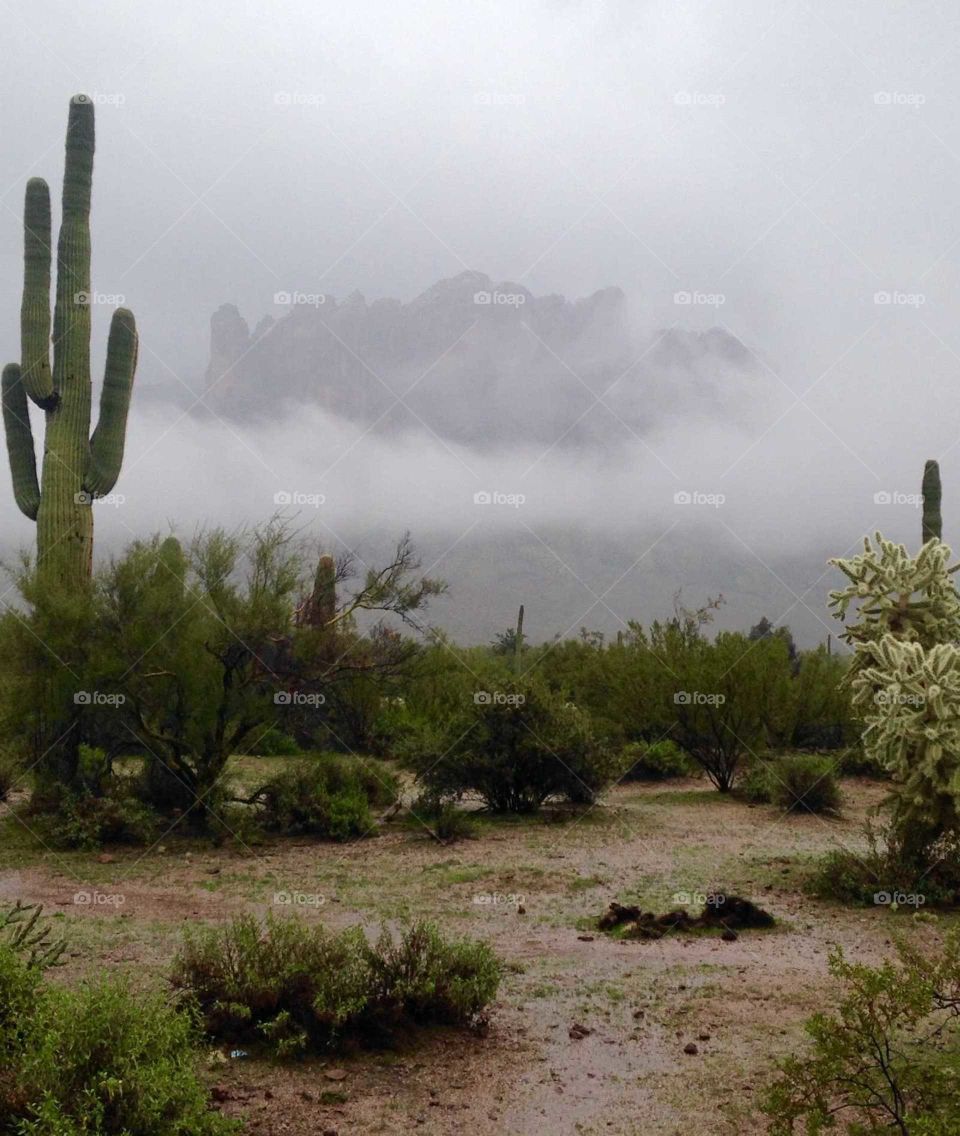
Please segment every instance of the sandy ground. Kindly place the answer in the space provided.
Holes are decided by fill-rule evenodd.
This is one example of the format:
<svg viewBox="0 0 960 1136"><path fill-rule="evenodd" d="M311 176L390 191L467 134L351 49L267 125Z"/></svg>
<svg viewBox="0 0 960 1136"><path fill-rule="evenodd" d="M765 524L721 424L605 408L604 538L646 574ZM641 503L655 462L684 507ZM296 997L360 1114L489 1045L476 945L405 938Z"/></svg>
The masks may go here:
<svg viewBox="0 0 960 1136"><path fill-rule="evenodd" d="M219 850L169 839L149 850L115 850L105 856L55 853L41 846L13 816L0 821L0 900L41 901L63 926L72 946L57 981L76 981L107 966L138 984L162 983L185 922L224 920L241 911L288 911L337 927L359 922L372 929L418 915L435 918L446 930L486 938L509 964L486 1037L442 1031L399 1050L284 1066L212 1052L208 1077L222 1109L246 1118L246 1132L261 1134L483 1133L492 1136L548 1133L671 1134L764 1132L752 1106L776 1058L802 1044L802 1021L832 998L826 959L836 943L862 959L875 960L890 952L890 933L907 915L884 908L849 909L806 898L799 885L814 858L833 846L857 847L864 810L883 793L871 783L845 782L846 809L842 820L787 815L722 797L697 781L654 787L621 787L584 818L560 824L538 819L485 825L480 838L442 847L414 828L390 825L377 837L346 846L290 841L249 848L234 840ZM611 940L589 925L614 897L665 910L676 893L737 893L754 899L779 919L774 931L743 933L736 942L683 935L646 943ZM569 1036L574 1024L591 1031L579 1038Z"/></svg>

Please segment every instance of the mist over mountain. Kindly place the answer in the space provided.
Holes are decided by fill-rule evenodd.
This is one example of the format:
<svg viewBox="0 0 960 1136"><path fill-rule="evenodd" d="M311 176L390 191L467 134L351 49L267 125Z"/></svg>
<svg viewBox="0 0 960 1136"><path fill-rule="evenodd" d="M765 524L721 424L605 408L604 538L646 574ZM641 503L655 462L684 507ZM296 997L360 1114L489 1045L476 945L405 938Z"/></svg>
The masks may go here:
<svg viewBox="0 0 960 1136"><path fill-rule="evenodd" d="M471 271L438 282L408 303L386 298L369 303L357 291L343 300L317 293L278 293L281 317L264 316L252 329L234 305L223 304L211 318L211 343L203 405L218 415L243 422L281 418L297 405L312 405L352 423L383 425L383 429L418 428L449 441L484 448L522 445L597 446L648 434L670 417L711 418L735 424L745 419L760 378L755 360L741 342L721 327L699 332L671 327L641 332L623 290L612 286L572 302L559 295L535 296L520 284L493 281L481 272ZM596 417L587 414L599 401L608 413Z"/></svg>

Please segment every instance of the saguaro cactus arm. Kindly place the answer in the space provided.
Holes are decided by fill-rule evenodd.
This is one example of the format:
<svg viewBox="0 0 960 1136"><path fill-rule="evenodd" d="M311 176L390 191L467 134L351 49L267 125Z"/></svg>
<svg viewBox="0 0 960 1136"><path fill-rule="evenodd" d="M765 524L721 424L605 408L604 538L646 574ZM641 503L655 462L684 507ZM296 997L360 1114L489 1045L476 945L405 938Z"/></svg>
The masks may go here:
<svg viewBox="0 0 960 1136"><path fill-rule="evenodd" d="M24 284L21 307L21 358L22 378L27 395L42 409L51 409L56 405L50 361L51 312L50 307L51 265L52 250L50 197L48 185L43 179L33 178L27 183L24 208Z"/></svg>
<svg viewBox="0 0 960 1136"><path fill-rule="evenodd" d="M2 376L2 410L15 500L21 511L30 519L36 520L40 502L40 490L38 482L34 441L29 417L27 396L20 366L10 363L4 368Z"/></svg>
<svg viewBox="0 0 960 1136"><path fill-rule="evenodd" d="M90 459L83 487L95 497L109 493L113 488L119 475L123 459L127 419L137 359L138 343L135 320L132 312L122 308L114 312L109 333L104 381L101 394L99 419L90 442Z"/></svg>
<svg viewBox="0 0 960 1136"><path fill-rule="evenodd" d="M925 464L922 485L923 510L922 519L922 540L924 544L931 539L942 539L942 531L941 498L942 494L940 474L938 462L929 459Z"/></svg>

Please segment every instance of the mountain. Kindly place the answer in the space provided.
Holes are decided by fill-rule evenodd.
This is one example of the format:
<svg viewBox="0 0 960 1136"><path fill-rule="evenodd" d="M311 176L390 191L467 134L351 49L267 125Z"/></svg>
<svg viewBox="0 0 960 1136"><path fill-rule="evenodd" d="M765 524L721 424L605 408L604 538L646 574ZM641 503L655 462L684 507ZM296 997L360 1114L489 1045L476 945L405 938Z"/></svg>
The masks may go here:
<svg viewBox="0 0 960 1136"><path fill-rule="evenodd" d="M636 330L623 291L611 286L575 302L558 295L536 297L520 284L494 282L483 273L470 271L439 282L408 303L385 298L369 303L357 292L338 302L334 297L279 292L276 303L288 310L278 319L266 315L252 330L234 305L226 304L213 314L204 403L221 418L260 422L283 418L297 405L313 404L336 416L384 430L422 429L448 441L479 448L508 447L521 443L570 446L610 443L612 426L623 439L650 432L668 418L698 416L738 422L749 406L757 378L751 355L740 341L720 328L698 333L674 328L644 335Z"/></svg>

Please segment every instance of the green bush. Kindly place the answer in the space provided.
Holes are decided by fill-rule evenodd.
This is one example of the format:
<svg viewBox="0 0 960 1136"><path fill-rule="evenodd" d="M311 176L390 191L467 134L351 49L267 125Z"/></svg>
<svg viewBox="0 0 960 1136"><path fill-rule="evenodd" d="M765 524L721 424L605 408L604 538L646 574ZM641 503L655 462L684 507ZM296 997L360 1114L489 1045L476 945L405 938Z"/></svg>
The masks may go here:
<svg viewBox="0 0 960 1136"><path fill-rule="evenodd" d="M258 819L266 830L287 835L312 835L335 840L345 840L367 834L376 826L371 807L385 807L395 802L399 794L399 782L392 770L379 761L334 754L314 755L277 773L261 786L257 794Z"/></svg>
<svg viewBox="0 0 960 1136"><path fill-rule="evenodd" d="M468 1026L476 1024L498 989L501 971L496 955L485 944L468 940L446 941L434 926L420 922L405 931L398 943L385 931L372 947L359 927L337 933L293 919L267 918L265 925L250 916L241 916L226 926L190 930L174 963L173 982L200 1010L208 1032L215 1037L251 1044L261 1043L279 1056L329 1049L356 1042L374 1045L389 1041L398 1031L414 1025L442 1024Z"/></svg>
<svg viewBox="0 0 960 1136"><path fill-rule="evenodd" d="M624 747L623 758L627 771L623 779L649 781L656 781L694 776L699 773L699 767L670 739L664 739L654 743L638 742L631 743Z"/></svg>
<svg viewBox="0 0 960 1136"><path fill-rule="evenodd" d="M20 765L10 756L0 753L0 802L6 801L21 775Z"/></svg>
<svg viewBox="0 0 960 1136"><path fill-rule="evenodd" d="M115 980L105 980L73 990L42 982L42 966L31 962L5 942L0 942L0 1131L23 1136L174 1136L218 1136L238 1130L236 1123L209 1110L206 1093L196 1074L197 1032L190 1015L170 1008L161 994L136 995Z"/></svg>
<svg viewBox="0 0 960 1136"><path fill-rule="evenodd" d="M415 822L425 827L432 838L443 844L453 843L459 840L474 838L477 834L477 826L475 817L451 801L445 801L429 794L424 794L413 802L410 808L410 813Z"/></svg>
<svg viewBox="0 0 960 1136"><path fill-rule="evenodd" d="M828 758L800 754L788 756L771 762L766 766L770 799L772 803L784 811L802 814L807 812L833 814L840 811L842 799L836 777L834 763Z"/></svg>
<svg viewBox="0 0 960 1136"><path fill-rule="evenodd" d="M112 784L106 795L98 796L88 793L63 792L59 797L55 812L48 816L44 823L49 839L58 846L71 849L93 850L108 844L125 844L142 845L150 843L159 834L159 819L150 807L137 799L133 787L117 782Z"/></svg>
<svg viewBox="0 0 960 1136"><path fill-rule="evenodd" d="M903 942L897 943L897 959L875 967L849 962L838 948L830 958L830 973L842 983L842 994L834 1012L815 1014L805 1025L812 1044L808 1053L788 1057L780 1063L778 1079L766 1091L761 1107L768 1119L770 1136L790 1136L799 1131L814 1134L836 1129L838 1119L847 1133L869 1136L895 1132L913 1136L948 1136L960 1130L960 1085L956 1073L960 1050L960 1020L955 1012L960 984L960 952L956 930L949 932L942 949L923 950Z"/></svg>
<svg viewBox="0 0 960 1136"><path fill-rule="evenodd" d="M443 799L475 792L493 812L532 813L551 797L577 804L590 804L623 771L622 755L596 737L589 716L533 677L522 680L506 679L495 690L478 692L445 731L423 735L420 748L408 758L426 791Z"/></svg>
<svg viewBox="0 0 960 1136"><path fill-rule="evenodd" d="M765 760L753 760L740 775L736 783L736 793L751 804L769 803L771 799L771 783L769 761Z"/></svg>
<svg viewBox="0 0 960 1136"><path fill-rule="evenodd" d="M260 756L298 756L302 754L301 748L293 737L274 727L271 727L247 744L244 748L244 753Z"/></svg>

